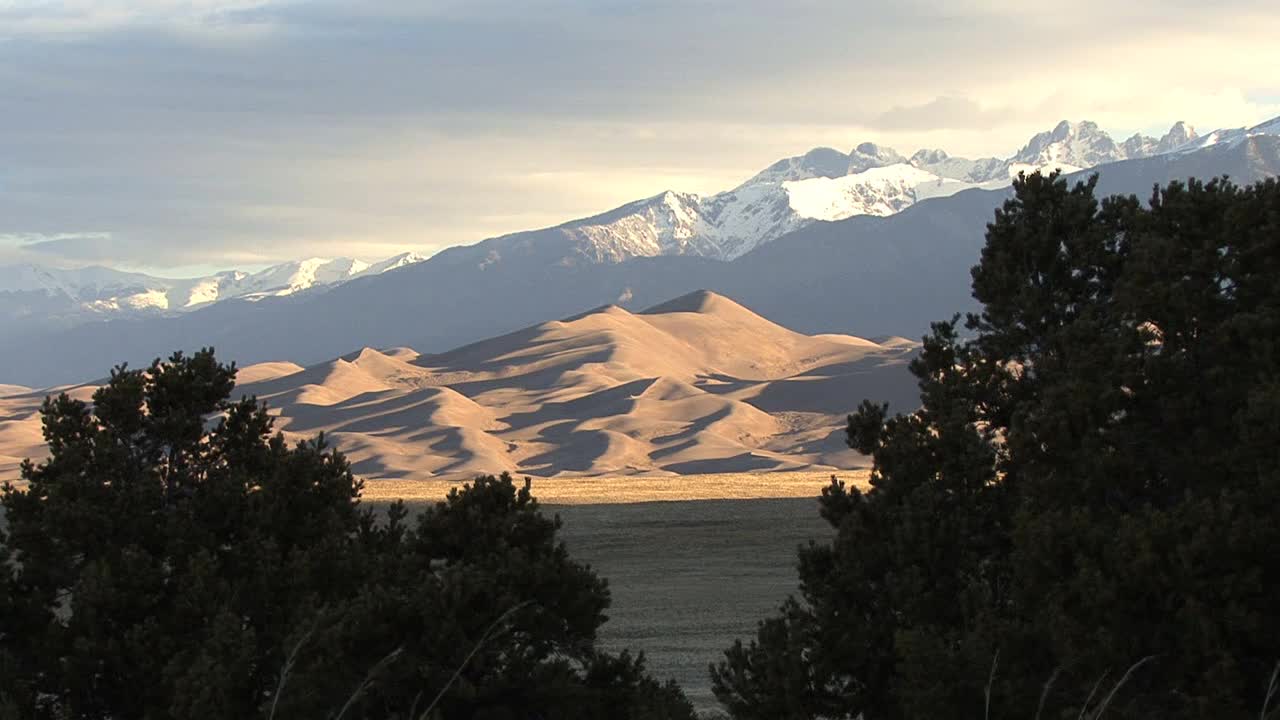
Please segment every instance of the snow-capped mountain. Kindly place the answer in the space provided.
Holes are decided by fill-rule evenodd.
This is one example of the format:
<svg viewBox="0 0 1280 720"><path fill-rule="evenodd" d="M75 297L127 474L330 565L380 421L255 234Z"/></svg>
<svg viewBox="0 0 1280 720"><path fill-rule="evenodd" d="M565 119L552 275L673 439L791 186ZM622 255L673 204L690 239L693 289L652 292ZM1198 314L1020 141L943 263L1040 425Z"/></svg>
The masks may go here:
<svg viewBox="0 0 1280 720"><path fill-rule="evenodd" d="M425 260L426 256L416 253L405 253L374 264L348 258L313 258L280 264L255 272L230 270L203 277L184 279L164 278L101 267L61 269L30 264L0 266L0 296L5 299L0 321L51 321L75 322L95 318L184 313L230 298L250 300L288 295L307 290L336 285L358 277L377 274Z"/></svg>
<svg viewBox="0 0 1280 720"><path fill-rule="evenodd" d="M1069 172L1119 160L1125 159L1125 151L1093 122L1085 121L1078 123L1062 121L1053 130L1036 134L1025 147L1010 159L1011 166L1028 170L1040 169L1051 165L1059 167Z"/></svg>
<svg viewBox="0 0 1280 720"><path fill-rule="evenodd" d="M1172 152L1188 145L1198 138L1194 128L1182 121L1175 123L1165 135L1158 139L1136 133L1122 143L1117 143L1094 123L1087 121L1076 123L1062 121L1053 130L1035 135L1026 146L1009 161L1010 167L1020 171L1059 168L1067 172L1095 167L1107 163L1130 159L1139 159Z"/></svg>
<svg viewBox="0 0 1280 720"><path fill-rule="evenodd" d="M1166 135L1158 139L1136 134L1125 141L1121 146L1126 158L1139 158L1165 154L1187 145L1199 137L1193 127L1180 121L1173 125Z"/></svg>
<svg viewBox="0 0 1280 720"><path fill-rule="evenodd" d="M863 142L848 153L825 147L775 162L736 188L707 197L670 191L625 205L611 211L544 230L515 233L456 250L455 258L468 257L485 267L513 253L523 255L536 237L546 253L551 245L565 253L555 261L560 264L615 263L636 257L691 255L731 261L775 239L817 221L835 221L858 215L889 216L925 199L946 196L971 188L992 189L1008 185L1019 172L1053 171L1073 172L1119 161L1145 158L1204 146L1219 138L1230 140L1253 134L1280 134L1279 118L1254 128L1220 131L1202 138L1187 123L1177 122L1158 139L1137 134L1119 144L1093 122L1062 122L1050 130L1034 135L1021 150L1007 159L954 157L939 149L922 149L907 158L892 148ZM548 243L546 234L558 235L562 242Z"/></svg>

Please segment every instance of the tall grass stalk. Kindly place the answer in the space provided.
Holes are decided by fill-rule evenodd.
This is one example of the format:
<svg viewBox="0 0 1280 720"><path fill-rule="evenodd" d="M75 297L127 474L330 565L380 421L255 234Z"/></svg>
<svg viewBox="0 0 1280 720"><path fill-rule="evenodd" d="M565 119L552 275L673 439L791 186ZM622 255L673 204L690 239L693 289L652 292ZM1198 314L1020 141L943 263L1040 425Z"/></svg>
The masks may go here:
<svg viewBox="0 0 1280 720"><path fill-rule="evenodd" d="M1043 688L1039 701L1035 720L1040 720L1046 700L1051 688L1060 672L1061 667L1055 669L1046 682Z"/></svg>
<svg viewBox="0 0 1280 720"><path fill-rule="evenodd" d="M312 636L318 622L318 618L294 647L287 658L282 668L267 720L274 720L279 700L289 676L296 662L299 652Z"/></svg>
<svg viewBox="0 0 1280 720"><path fill-rule="evenodd" d="M445 695L448 690L461 674L470 661L489 639L492 633L508 618L516 612L532 603L531 599L513 606L503 613L490 624L477 642L456 669L450 678L419 717L419 720L426 720L431 712Z"/></svg>
<svg viewBox="0 0 1280 720"><path fill-rule="evenodd" d="M1084 720L1089 707L1098 690L1110 672L1110 668L1102 674L1095 684L1084 704L1081 707L1077 720Z"/></svg>
<svg viewBox="0 0 1280 720"><path fill-rule="evenodd" d="M1100 705L1098 710L1093 717L1096 720L1100 718L1111 702L1120 688L1125 684L1131 676L1133 672L1143 665L1155 658L1157 656L1151 655L1141 659L1129 668Z"/></svg>
<svg viewBox="0 0 1280 720"><path fill-rule="evenodd" d="M1280 687L1277 687L1277 680L1280 675L1280 662L1278 662L1271 676L1260 714L1260 720L1267 720L1269 714L1268 711L1270 704Z"/></svg>
<svg viewBox="0 0 1280 720"><path fill-rule="evenodd" d="M394 650L384 657L370 669L363 681L358 685L337 715L334 720L340 720L356 701L364 692L378 673L402 653L403 648L401 647Z"/></svg>
<svg viewBox="0 0 1280 720"><path fill-rule="evenodd" d="M994 679L998 665L999 653L999 649L997 649L993 657L993 662L989 674L988 682L985 689L985 697L984 720L989 720L990 715L991 695Z"/></svg>

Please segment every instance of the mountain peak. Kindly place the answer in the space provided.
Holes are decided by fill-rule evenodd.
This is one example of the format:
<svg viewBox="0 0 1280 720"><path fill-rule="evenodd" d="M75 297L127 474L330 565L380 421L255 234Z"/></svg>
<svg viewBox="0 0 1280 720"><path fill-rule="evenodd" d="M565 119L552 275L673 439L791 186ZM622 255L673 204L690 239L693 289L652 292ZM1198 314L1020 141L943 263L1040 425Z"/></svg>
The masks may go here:
<svg viewBox="0 0 1280 720"><path fill-rule="evenodd" d="M906 159L892 148L881 146L872 142L863 142L855 147L848 156L849 160L845 174L851 174L874 168L906 162Z"/></svg>
<svg viewBox="0 0 1280 720"><path fill-rule="evenodd" d="M1011 159L1011 163L1031 166L1035 168L1047 167L1051 169L1058 167L1068 170L1080 169L1125 159L1127 155L1126 151L1115 143L1106 132L1099 129L1096 123L1086 120L1074 123L1063 119L1050 131L1039 133L1031 138L1027 145Z"/></svg>
<svg viewBox="0 0 1280 720"><path fill-rule="evenodd" d="M1155 148L1155 154L1164 153L1172 151L1191 142L1199 136L1194 128L1183 121L1177 121L1164 136L1160 139Z"/></svg>

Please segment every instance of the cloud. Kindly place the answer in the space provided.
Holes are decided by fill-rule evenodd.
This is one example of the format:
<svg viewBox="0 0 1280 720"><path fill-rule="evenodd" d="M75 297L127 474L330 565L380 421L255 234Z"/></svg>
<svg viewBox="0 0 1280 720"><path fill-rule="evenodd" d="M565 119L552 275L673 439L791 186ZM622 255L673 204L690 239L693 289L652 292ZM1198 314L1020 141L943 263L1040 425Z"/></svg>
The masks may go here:
<svg viewBox="0 0 1280 720"><path fill-rule="evenodd" d="M9 254L15 258L71 261L77 264L112 262L118 259L118 254L112 246L112 234L105 232L64 232L60 233L0 233L0 259Z"/></svg>
<svg viewBox="0 0 1280 720"><path fill-rule="evenodd" d="M268 9L274 4L268 0L26 0L0 5L0 38L37 37L48 40L67 40L129 28L145 27L183 33L200 34L265 28Z"/></svg>
<svg viewBox="0 0 1280 720"><path fill-rule="evenodd" d="M1006 155L1062 118L1095 120L1116 135L1162 130L1182 118L1203 129L1250 124L1280 113L1280 19L1267 3L1236 0L1224 6L1144 1L1118 6L1091 0L1059 8L1004 0L890 4L700 0L639 3L610 0L360 2L281 0L68 0L0 4L0 233L60 233L88 227L112 233L105 260L154 266L260 264L311 254L389 255L404 249L432 249L585 215L667 189L708 193L729 187L778 159L821 145L846 148L869 139L909 152L925 145L964 155ZM41 251L76 263L88 250L69 243ZM0 244L0 262L16 252Z"/></svg>
<svg viewBox="0 0 1280 720"><path fill-rule="evenodd" d="M970 98L950 96L939 96L925 103L909 106L897 106L879 115L874 122L874 126L899 130L935 130L989 128L1005 122L1012 113L1010 108L986 108Z"/></svg>

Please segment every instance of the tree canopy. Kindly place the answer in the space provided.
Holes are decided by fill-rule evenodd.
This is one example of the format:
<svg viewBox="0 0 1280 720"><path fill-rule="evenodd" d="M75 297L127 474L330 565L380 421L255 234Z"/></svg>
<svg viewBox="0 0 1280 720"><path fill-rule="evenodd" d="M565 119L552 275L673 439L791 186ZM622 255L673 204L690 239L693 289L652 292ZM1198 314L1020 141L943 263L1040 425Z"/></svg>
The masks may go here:
<svg viewBox="0 0 1280 720"><path fill-rule="evenodd" d="M1056 175L1032 174L1014 182L1014 195L995 214L972 285L982 312L936 324L912 366L923 398L920 410L891 417L886 406L865 401L848 421L849 444L874 458L869 490L835 482L822 492L821 513L837 531L833 541L799 550L800 595L760 625L754 641L735 644L711 671L715 693L736 718L1098 717L1245 718L1280 708L1280 697L1272 697L1280 645L1280 183L1272 179L1246 188L1224 180L1176 182L1156 190L1146 205L1133 196L1096 199L1094 179L1072 185Z"/></svg>
<svg viewBox="0 0 1280 720"><path fill-rule="evenodd" d="M205 350L188 357L179 353L142 371L118 367L89 404L62 396L47 399L41 412L50 458L22 466L23 487L5 486L2 500L8 526L0 548L0 718L238 720L249 718L428 718L693 718L692 709L678 688L649 678L640 656L605 654L594 643L610 600L606 583L587 566L573 561L557 537L560 519L543 516L527 482L518 488L508 475L482 477L410 520L402 503L380 513L359 503L361 487L343 456L319 438L291 446L274 429L268 409L250 397L230 402L236 371Z"/></svg>

